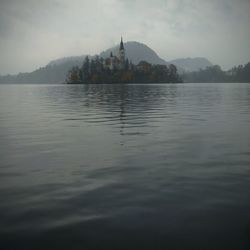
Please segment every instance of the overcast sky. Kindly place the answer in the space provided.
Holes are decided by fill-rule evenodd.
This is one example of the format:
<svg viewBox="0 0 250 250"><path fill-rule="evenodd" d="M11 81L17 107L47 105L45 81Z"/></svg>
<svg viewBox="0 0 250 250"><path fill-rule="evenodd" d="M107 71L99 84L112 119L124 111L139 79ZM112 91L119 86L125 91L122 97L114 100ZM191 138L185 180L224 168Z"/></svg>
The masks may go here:
<svg viewBox="0 0 250 250"><path fill-rule="evenodd" d="M24 72L28 72L45 65L51 60L66 56L98 53L118 43L122 34L124 41L138 41L146 44L158 53L163 59L168 60L183 57L207 57L212 63L221 65L225 69L250 61L250 0L112 0L94 0L90 1L84 0L0 0L0 74Z"/></svg>

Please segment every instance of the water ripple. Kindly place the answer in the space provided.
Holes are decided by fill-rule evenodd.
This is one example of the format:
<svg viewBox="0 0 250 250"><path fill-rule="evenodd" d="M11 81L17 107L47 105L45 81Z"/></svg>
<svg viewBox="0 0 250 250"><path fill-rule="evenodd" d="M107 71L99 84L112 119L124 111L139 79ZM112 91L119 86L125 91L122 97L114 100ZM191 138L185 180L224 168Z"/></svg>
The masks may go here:
<svg viewBox="0 0 250 250"><path fill-rule="evenodd" d="M7 247L2 249L55 249L226 249L247 249L250 235L249 199L250 181L250 162L249 103L250 84L192 84L110 85L0 85L0 194L2 198L0 205L0 244Z"/></svg>

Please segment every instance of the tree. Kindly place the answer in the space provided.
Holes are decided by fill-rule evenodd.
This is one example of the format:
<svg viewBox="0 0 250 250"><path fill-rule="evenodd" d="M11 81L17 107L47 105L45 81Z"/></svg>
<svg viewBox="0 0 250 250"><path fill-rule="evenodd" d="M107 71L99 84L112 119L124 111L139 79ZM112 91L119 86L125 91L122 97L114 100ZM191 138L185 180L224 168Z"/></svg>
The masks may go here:
<svg viewBox="0 0 250 250"><path fill-rule="evenodd" d="M83 64L82 68L83 74L83 81L86 82L88 81L90 74L90 63L89 58L90 57L86 56L84 61Z"/></svg>
<svg viewBox="0 0 250 250"><path fill-rule="evenodd" d="M69 72L68 79L69 83L118 83L157 83L180 82L176 67L174 65L170 65L169 68L165 65L153 65L145 61L142 61L136 66L127 60L125 62L125 67L122 69L115 68L111 70L107 67L103 66L109 61L106 61L102 58L96 57L89 60L88 55L84 60L81 69L77 67L72 68Z"/></svg>
<svg viewBox="0 0 250 250"><path fill-rule="evenodd" d="M78 83L79 79L79 68L77 67L73 67L69 73L68 80L70 83Z"/></svg>
<svg viewBox="0 0 250 250"><path fill-rule="evenodd" d="M129 62L127 58L125 61L125 69L126 71L129 70Z"/></svg>

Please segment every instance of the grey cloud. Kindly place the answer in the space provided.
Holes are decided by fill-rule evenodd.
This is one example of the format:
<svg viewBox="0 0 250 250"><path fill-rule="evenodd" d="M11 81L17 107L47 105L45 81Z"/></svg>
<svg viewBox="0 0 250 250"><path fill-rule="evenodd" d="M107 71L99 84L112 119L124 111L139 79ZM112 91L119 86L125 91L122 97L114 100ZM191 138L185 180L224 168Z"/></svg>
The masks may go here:
<svg viewBox="0 0 250 250"><path fill-rule="evenodd" d="M163 0L98 0L94 1L80 0L45 0L41 1L31 0L0 0L0 74L34 70L38 66L44 65L50 60L63 56L91 53L97 53L104 49L117 43L121 34L127 40L135 40L146 43L167 60L179 57L194 56L204 56L209 58L212 62L221 64L225 69L234 65L250 61L250 55L248 43L250 39L249 22L250 4L249 0Z"/></svg>

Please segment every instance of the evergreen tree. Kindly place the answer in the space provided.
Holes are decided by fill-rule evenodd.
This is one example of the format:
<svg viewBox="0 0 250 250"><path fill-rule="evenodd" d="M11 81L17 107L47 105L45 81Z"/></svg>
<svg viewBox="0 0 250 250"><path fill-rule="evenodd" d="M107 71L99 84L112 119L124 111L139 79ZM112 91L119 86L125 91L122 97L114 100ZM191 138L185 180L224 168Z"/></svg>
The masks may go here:
<svg viewBox="0 0 250 250"><path fill-rule="evenodd" d="M81 69L77 67L72 68L70 72L69 71L68 83L95 83L93 84L102 83L156 83L181 82L180 78L179 78L176 67L173 64L168 67L165 65L152 65L145 61L141 61L138 65L134 65L126 59L125 64L123 69L114 68L112 71L109 67L104 68L104 65L108 63L108 60L105 61L104 59L97 56L89 60L88 55L84 60Z"/></svg>
<svg viewBox="0 0 250 250"><path fill-rule="evenodd" d="M88 81L90 73L90 63L89 58L90 57L86 56L84 61L83 64L82 68L83 74L83 81L86 82Z"/></svg>

